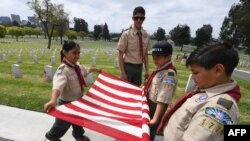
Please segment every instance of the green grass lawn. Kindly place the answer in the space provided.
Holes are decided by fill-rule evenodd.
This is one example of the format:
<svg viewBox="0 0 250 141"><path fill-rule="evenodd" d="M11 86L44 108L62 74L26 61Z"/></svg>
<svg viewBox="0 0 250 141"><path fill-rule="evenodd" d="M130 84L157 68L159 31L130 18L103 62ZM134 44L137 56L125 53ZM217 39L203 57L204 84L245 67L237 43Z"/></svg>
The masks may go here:
<svg viewBox="0 0 250 141"><path fill-rule="evenodd" d="M40 39L32 39L32 40L23 38L25 39L20 39L20 42L16 42L12 39L4 40L0 39L0 105L6 105L42 112L44 103L45 103L50 99L52 84L46 81L43 77L43 69L45 65L50 65L50 58L52 54L55 54L57 63L53 65L54 72L59 65L60 59L60 52L61 46L59 42L53 41L52 46L50 50L47 49L47 44L46 40ZM116 58L117 60L116 45L117 43L113 42L97 41L79 41L81 48L86 53L79 59L80 63L88 67L91 65L91 61L92 55L96 53L97 59L97 66L101 68L105 71L114 75L119 76L119 69L114 67L114 62ZM244 80L233 78L233 79L237 80L241 88L242 98L239 104L241 115L241 124L250 124L250 97L249 93L250 89L250 83ZM179 96L183 94L190 71L178 61L175 61L175 66L177 67L178 75L178 82L176 94L174 99L178 98ZM19 64L22 72L23 77L18 79L13 77L11 74L11 64ZM17 56L21 49L22 51L23 60L22 63L17 63ZM38 55L38 64L34 64L32 60L32 55ZM113 53L113 57L106 56L102 50L110 50L108 51ZM1 59L1 54L6 54L9 61L5 62ZM150 56L150 71L154 70L154 67L152 63L152 59ZM96 78L98 74L94 74L94 78ZM174 54L177 54L177 50L176 48Z"/></svg>

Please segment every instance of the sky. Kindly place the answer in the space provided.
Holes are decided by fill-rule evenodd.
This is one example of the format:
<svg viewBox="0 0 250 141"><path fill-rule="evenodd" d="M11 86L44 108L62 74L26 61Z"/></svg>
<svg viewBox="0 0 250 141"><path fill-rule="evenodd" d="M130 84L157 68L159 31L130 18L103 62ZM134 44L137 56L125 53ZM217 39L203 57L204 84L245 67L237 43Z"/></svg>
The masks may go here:
<svg viewBox="0 0 250 141"><path fill-rule="evenodd" d="M84 19L88 24L89 31L93 31L94 25L103 25L107 23L110 33L120 33L122 30L127 28L133 23L132 18L132 14L135 7L139 6L143 6L146 11L146 18L143 24L143 28L150 34L153 34L160 27L164 29L168 35L170 30L171 30L179 24L185 24L189 26L191 31L191 36L194 37L197 29L202 27L205 24L210 24L213 28L213 37L216 38L219 36L220 28L225 17L228 16L228 12L233 4L239 3L239 0L51 0L52 3L59 4L64 4L65 12L69 13L69 18L72 23L70 27L73 27L73 18L75 17ZM21 20L27 20L27 16L31 16L35 13L29 8L30 7L26 4L28 0L0 0L0 16L10 16L10 14L17 14L21 16Z"/></svg>

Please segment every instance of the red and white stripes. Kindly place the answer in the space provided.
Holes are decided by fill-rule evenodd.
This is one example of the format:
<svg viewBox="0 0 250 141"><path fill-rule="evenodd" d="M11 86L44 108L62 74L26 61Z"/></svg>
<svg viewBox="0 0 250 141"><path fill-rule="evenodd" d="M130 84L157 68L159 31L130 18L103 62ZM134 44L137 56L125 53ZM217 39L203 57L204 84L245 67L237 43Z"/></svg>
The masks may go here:
<svg viewBox="0 0 250 141"><path fill-rule="evenodd" d="M96 131L120 140L125 141L149 141L149 127L147 123L150 121L149 115L149 109L147 104L147 100L143 93L142 89L138 87L123 81L119 78L111 75L103 71L89 90L85 96L78 100L58 107L49 112L49 114L62 119L70 122Z"/></svg>

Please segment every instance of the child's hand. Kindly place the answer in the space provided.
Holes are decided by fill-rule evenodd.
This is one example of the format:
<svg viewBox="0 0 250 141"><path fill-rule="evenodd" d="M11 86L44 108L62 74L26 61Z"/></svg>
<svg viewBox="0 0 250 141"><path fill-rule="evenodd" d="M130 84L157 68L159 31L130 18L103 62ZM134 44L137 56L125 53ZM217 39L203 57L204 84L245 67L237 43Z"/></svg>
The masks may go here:
<svg viewBox="0 0 250 141"><path fill-rule="evenodd" d="M96 71L99 73L101 73L102 69L98 68L97 69Z"/></svg>
<svg viewBox="0 0 250 141"><path fill-rule="evenodd" d="M152 126L156 124L158 122L154 120L150 120L148 124L150 126Z"/></svg>
<svg viewBox="0 0 250 141"><path fill-rule="evenodd" d="M49 112L50 110L56 106L56 101L51 100L44 105L44 110L45 112Z"/></svg>
<svg viewBox="0 0 250 141"><path fill-rule="evenodd" d="M89 73L94 72L102 73L100 72L103 70L97 67L92 67L90 68L89 69Z"/></svg>

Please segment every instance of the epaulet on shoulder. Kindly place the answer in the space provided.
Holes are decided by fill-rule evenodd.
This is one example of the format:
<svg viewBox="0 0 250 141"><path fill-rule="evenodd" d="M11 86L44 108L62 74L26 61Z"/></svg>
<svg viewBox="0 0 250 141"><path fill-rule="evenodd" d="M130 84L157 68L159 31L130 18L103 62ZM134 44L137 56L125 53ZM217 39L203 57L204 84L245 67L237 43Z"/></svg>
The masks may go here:
<svg viewBox="0 0 250 141"><path fill-rule="evenodd" d="M224 98L219 98L217 102L217 104L221 105L222 106L228 110L230 110L233 104L234 103L230 100L228 100Z"/></svg>
<svg viewBox="0 0 250 141"><path fill-rule="evenodd" d="M58 67L58 69L64 69L64 68L66 64L63 63L59 65L61 66Z"/></svg>
<svg viewBox="0 0 250 141"><path fill-rule="evenodd" d="M130 28L126 28L128 29L123 30L123 32L130 30Z"/></svg>
<svg viewBox="0 0 250 141"><path fill-rule="evenodd" d="M175 71L172 69L168 69L168 76L175 76Z"/></svg>
<svg viewBox="0 0 250 141"><path fill-rule="evenodd" d="M132 28L132 26L129 26L128 28L123 31L126 31L133 29Z"/></svg>

